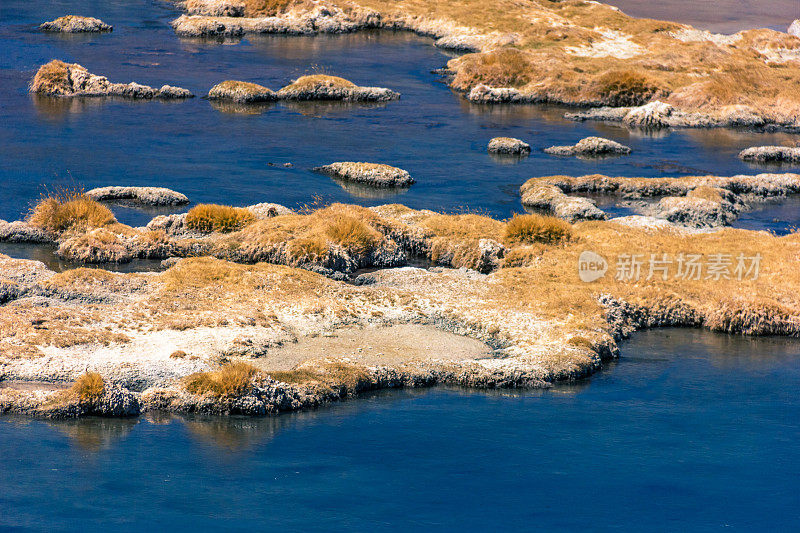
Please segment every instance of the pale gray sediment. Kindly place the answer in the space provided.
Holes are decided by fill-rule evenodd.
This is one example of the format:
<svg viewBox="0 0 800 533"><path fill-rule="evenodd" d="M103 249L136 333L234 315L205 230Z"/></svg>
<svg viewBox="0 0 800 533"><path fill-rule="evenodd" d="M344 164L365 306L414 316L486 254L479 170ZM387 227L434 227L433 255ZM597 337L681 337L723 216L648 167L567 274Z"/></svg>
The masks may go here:
<svg viewBox="0 0 800 533"><path fill-rule="evenodd" d="M383 164L356 162L336 162L314 168L314 171L332 176L338 179L380 188L408 187L413 184L414 180L406 170Z"/></svg>
<svg viewBox="0 0 800 533"><path fill-rule="evenodd" d="M631 152L630 148L617 142L607 139L599 137L588 137L581 140L574 145L568 146L555 146L545 149L544 152L552 155L565 156L592 157L612 156L625 155Z"/></svg>
<svg viewBox="0 0 800 533"><path fill-rule="evenodd" d="M108 186L89 190L85 194L90 198L97 201L104 201L109 202L122 200L143 205L160 206L184 205L189 203L189 198L183 194L170 189L161 187L131 186Z"/></svg>
<svg viewBox="0 0 800 533"><path fill-rule="evenodd" d="M757 147L752 147L741 151L738 156L741 160L762 163L800 163L800 147L770 146L761 146Z"/></svg>

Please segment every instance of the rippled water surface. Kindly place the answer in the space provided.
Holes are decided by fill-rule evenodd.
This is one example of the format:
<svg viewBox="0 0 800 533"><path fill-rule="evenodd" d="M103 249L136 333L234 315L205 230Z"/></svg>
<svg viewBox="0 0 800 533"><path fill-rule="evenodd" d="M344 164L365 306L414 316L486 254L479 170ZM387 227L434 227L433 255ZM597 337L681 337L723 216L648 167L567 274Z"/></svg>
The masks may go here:
<svg viewBox="0 0 800 533"><path fill-rule="evenodd" d="M362 33L354 35L306 37L253 37L224 43L176 37L167 23L180 13L168 2L157 0L4 0L0 6L0 86L0 186L0 219L17 219L46 188L115 185L163 185L186 193L193 201L244 205L267 200L294 206L321 199L371 205L395 201L419 208L480 210L502 218L522 209L517 187L533 175L601 173L630 176L754 173L764 169L741 163L735 156L740 149L756 144L780 144L800 139L797 135L751 133L731 130L666 132L645 134L610 125L576 123L562 119L565 109L536 106L499 107L472 105L450 90L434 70L442 67L451 56L431 46L431 40L404 33ZM201 98L183 102L137 102L102 99L57 100L30 96L25 88L39 65L54 58L78 63L114 81L179 85L203 96L213 84L229 78L253 81L277 89L299 75L321 71L344 76L359 84L386 86L402 92L402 100L378 106L307 105L279 104L255 108L215 105ZM310 172L311 167L339 160L383 162L408 169L419 182L401 195L342 187L327 177ZM553 157L540 152L549 145L573 143L586 135L603 135L632 146L632 156L590 161ZM116 26L111 35L61 36L37 32L36 24L66 13L92 14ZM531 157L516 163L491 158L486 152L487 140L500 134L525 139L535 148ZM154 213L128 209L115 209L122 222L144 224Z"/></svg>
<svg viewBox="0 0 800 533"><path fill-rule="evenodd" d="M138 420L92 420L49 422L0 417L0 530L139 531L147 526L161 530L208 529L313 531L378 530L546 530L795 531L800 519L800 396L800 345L789 339L747 339L691 330L662 330L638 334L624 346L622 360L583 383L540 392L483 392L442 389L382 393L305 413L260 419L205 419L156 416Z"/></svg>

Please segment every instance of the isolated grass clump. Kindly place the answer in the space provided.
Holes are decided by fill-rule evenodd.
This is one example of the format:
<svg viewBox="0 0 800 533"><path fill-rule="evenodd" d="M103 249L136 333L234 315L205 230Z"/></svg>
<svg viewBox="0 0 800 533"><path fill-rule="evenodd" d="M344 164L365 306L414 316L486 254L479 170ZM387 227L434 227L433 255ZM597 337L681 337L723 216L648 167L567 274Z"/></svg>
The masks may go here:
<svg viewBox="0 0 800 533"><path fill-rule="evenodd" d="M570 224L559 218L535 214L527 214L525 215L515 215L507 223L504 234L504 241L508 244L530 244L537 243L552 244L569 240L572 236L572 228Z"/></svg>
<svg viewBox="0 0 800 533"><path fill-rule="evenodd" d="M604 101L610 105L617 106L636 106L646 104L659 90L658 85L650 78L637 72L626 70L609 71L598 79L598 89Z"/></svg>
<svg viewBox="0 0 800 533"><path fill-rule="evenodd" d="M95 372L88 372L78 378L69 390L70 394L78 398L81 403L97 403L102 396L105 388L104 380L100 374Z"/></svg>
<svg viewBox="0 0 800 533"><path fill-rule="evenodd" d="M53 60L48 63L40 67L31 82L29 88L31 92L54 96L58 96L71 93L72 92L69 72L69 64L59 60Z"/></svg>
<svg viewBox="0 0 800 533"><path fill-rule="evenodd" d="M49 231L59 233L69 229L76 230L83 230L102 227L116 222L114 215L108 208L88 197L82 192L67 191L46 196L41 199L31 210L28 217L28 222L33 225Z"/></svg>
<svg viewBox="0 0 800 533"><path fill-rule="evenodd" d="M211 395L217 397L236 397L245 392L258 372L256 368L246 362L233 362L215 371L195 373L186 377L184 381L184 387L188 392L199 395Z"/></svg>
<svg viewBox="0 0 800 533"><path fill-rule="evenodd" d="M191 229L203 232L230 232L239 230L256 221L255 215L249 209L213 204L199 204L193 208L187 213L186 222L187 226Z"/></svg>

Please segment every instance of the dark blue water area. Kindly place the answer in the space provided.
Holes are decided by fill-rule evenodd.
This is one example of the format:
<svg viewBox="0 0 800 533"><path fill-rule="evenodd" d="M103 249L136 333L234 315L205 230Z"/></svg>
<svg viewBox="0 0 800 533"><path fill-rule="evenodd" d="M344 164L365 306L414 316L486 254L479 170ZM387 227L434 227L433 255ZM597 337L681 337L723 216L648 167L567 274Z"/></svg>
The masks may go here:
<svg viewBox="0 0 800 533"><path fill-rule="evenodd" d="M44 191L65 188L122 185L166 186L187 194L193 201L246 205L265 200L293 207L314 202L315 198L368 205L398 202L417 208L481 211L501 218L522 210L517 187L531 176L598 173L628 176L673 176L708 173L722 175L758 172L735 158L738 150L751 145L780 144L800 139L797 135L752 133L732 130L643 133L608 124L568 122L561 107L472 105L451 90L434 70L443 67L451 56L431 46L432 40L405 33L386 32L314 37L260 36L226 42L178 38L167 23L181 13L170 3L158 0L88 1L4 0L0 6L0 188L0 219L18 219ZM385 86L402 92L402 100L378 106L307 105L279 104L261 107L216 106L201 98L178 102L35 98L25 90L38 66L54 58L79 63L113 81L181 85L202 97L212 85L226 79L253 81L277 89L302 74L319 72L341 75L361 85ZM406 192L390 195L343 187L327 177L310 172L312 167L341 159L388 163L407 169L419 181ZM588 135L603 135L632 146L632 156L601 160L563 159L540 152L550 145L570 144ZM68 36L40 33L35 25L67 13L92 14L115 26L112 34ZM488 140L498 135L519 137L533 144L533 156L519 161L494 159L485 152ZM114 209L122 222L143 225L153 213L132 209Z"/></svg>
<svg viewBox="0 0 800 533"><path fill-rule="evenodd" d="M662 330L639 333L623 346L622 359L585 381L544 391L482 392L443 388L378 393L305 413L266 418L189 418L154 415L135 420L34 421L20 418L0 418L0 529L25 531L167 530L262 530L309 531L382 530L709 531L796 531L800 520L800 344L790 339L733 337L693 330Z"/></svg>

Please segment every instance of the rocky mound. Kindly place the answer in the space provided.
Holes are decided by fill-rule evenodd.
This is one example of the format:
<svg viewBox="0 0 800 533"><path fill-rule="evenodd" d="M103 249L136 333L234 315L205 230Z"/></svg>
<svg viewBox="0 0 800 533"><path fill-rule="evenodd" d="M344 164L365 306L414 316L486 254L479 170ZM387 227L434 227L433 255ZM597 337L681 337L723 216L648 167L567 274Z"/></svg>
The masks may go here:
<svg viewBox="0 0 800 533"><path fill-rule="evenodd" d="M497 137L492 139L491 139L488 145L488 150L490 153L501 154L508 154L519 155L528 154L532 151L530 145L519 139L507 137Z"/></svg>
<svg viewBox="0 0 800 533"><path fill-rule="evenodd" d="M343 78L325 75L310 75L298 78L291 84L279 90L277 94L278 98L286 100L298 100L302 101L317 100L358 101L371 102L380 102L400 99L400 94L389 89L376 87L361 87Z"/></svg>
<svg viewBox="0 0 800 533"><path fill-rule="evenodd" d="M71 15L67 15L44 23L39 26L40 30L47 32L74 33L92 33L111 32L113 27L96 18Z"/></svg>
<svg viewBox="0 0 800 533"><path fill-rule="evenodd" d="M748 148L740 152L738 157L744 161L782 163L782 162L793 163L800 163L800 147L768 146L761 146Z"/></svg>
<svg viewBox="0 0 800 533"><path fill-rule="evenodd" d="M220 17L243 17L245 12L245 2L237 0L187 0L185 4L185 8L190 15L194 15Z"/></svg>
<svg viewBox="0 0 800 533"><path fill-rule="evenodd" d="M588 137L581 140L573 146L554 146L544 150L547 154L563 156L575 156L592 157L629 154L631 150L630 148L614 141L608 139L597 137Z"/></svg>
<svg viewBox="0 0 800 533"><path fill-rule="evenodd" d="M127 84L110 82L106 77L93 74L81 65L65 63L59 60L53 60L39 68L30 85L30 92L46 95L66 97L81 96L93 97L102 96L116 96L137 99L183 99L193 97L191 92L182 88L165 85L158 89L133 82Z"/></svg>
<svg viewBox="0 0 800 533"><path fill-rule="evenodd" d="M223 100L238 103L252 103L267 102L277 100L277 96L275 92L266 87L253 83L232 80L228 80L220 83L211 88L208 94L208 100Z"/></svg>
<svg viewBox="0 0 800 533"><path fill-rule="evenodd" d="M523 186L521 190L523 206L530 208L549 212L560 218L572 222L583 220L606 220L607 214L598 208L593 200L584 197L570 196L566 195L556 186L543 184L530 187Z"/></svg>
<svg viewBox="0 0 800 533"><path fill-rule="evenodd" d="M86 196L96 201L115 201L124 200L133 203L156 206L181 205L189 203L189 198L180 193L167 188L157 187L113 186L96 188L86 192Z"/></svg>
<svg viewBox="0 0 800 533"><path fill-rule="evenodd" d="M314 168L314 171L326 174L339 179L383 188L394 187L406 187L411 185L415 182L408 172L402 169L383 164L355 162L338 162Z"/></svg>

